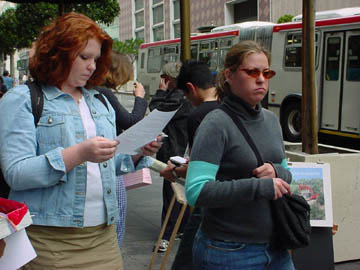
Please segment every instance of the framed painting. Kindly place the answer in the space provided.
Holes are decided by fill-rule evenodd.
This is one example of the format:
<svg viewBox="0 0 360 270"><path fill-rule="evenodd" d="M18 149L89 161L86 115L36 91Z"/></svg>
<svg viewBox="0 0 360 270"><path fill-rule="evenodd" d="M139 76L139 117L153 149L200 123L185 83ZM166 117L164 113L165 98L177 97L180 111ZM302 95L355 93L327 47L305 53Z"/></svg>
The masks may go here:
<svg viewBox="0 0 360 270"><path fill-rule="evenodd" d="M293 193L303 196L310 206L311 210L310 215L311 225L315 227L333 227L332 200L331 184L330 169L330 164L324 163L291 162L288 163L293 177L291 185L291 189Z"/></svg>

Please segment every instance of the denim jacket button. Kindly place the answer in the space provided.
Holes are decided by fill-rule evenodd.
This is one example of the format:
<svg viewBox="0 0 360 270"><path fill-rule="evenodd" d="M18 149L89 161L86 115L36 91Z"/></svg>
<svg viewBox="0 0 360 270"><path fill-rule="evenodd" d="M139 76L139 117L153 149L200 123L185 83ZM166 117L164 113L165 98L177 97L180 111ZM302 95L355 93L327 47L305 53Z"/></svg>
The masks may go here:
<svg viewBox="0 0 360 270"><path fill-rule="evenodd" d="M107 194L111 194L111 189L108 189L107 192Z"/></svg>
<svg viewBox="0 0 360 270"><path fill-rule="evenodd" d="M50 116L48 119L48 124L50 124L54 121L53 120Z"/></svg>
<svg viewBox="0 0 360 270"><path fill-rule="evenodd" d="M103 165L104 169L105 168L107 167L107 163L106 161Z"/></svg>
<svg viewBox="0 0 360 270"><path fill-rule="evenodd" d="M91 113L96 114L96 111L94 110L91 111L93 112Z"/></svg>
<svg viewBox="0 0 360 270"><path fill-rule="evenodd" d="M114 221L114 217L111 217L110 221L111 220L112 223Z"/></svg>

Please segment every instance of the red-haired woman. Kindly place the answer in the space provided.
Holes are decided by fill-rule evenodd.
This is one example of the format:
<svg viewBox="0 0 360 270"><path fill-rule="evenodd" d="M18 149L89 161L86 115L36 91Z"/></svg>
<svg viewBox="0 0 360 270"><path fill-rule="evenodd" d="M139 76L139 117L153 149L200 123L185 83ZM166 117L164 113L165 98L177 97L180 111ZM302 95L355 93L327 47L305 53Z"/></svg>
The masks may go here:
<svg viewBox="0 0 360 270"><path fill-rule="evenodd" d="M120 143L115 140L116 132L114 111L106 99L107 106L97 97L98 93L93 87L102 84L111 60L112 40L95 22L83 15L76 13L68 13L58 18L43 29L36 42L34 55L31 57L29 69L32 77L41 84L44 95L44 106L40 120L35 127L28 86L22 85L14 88L1 100L0 111L0 124L0 159L2 171L11 189L10 199L26 202L33 217L33 224L26 229L38 256L35 260L26 265L22 269L122 269L122 261L119 247L117 243L114 223L118 217L117 202L115 188L115 175L129 172L149 166L150 162L146 156L155 154L159 147L159 143L153 142L143 147L143 153L134 156L124 155L115 155L116 146Z"/></svg>

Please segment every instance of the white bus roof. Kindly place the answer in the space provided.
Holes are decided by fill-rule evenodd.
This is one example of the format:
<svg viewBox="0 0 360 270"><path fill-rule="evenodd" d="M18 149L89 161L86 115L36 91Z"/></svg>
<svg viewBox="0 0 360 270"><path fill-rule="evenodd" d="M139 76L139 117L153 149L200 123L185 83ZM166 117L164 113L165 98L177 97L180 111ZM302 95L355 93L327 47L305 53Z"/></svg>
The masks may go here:
<svg viewBox="0 0 360 270"><path fill-rule="evenodd" d="M256 27L267 25L273 25L275 24L271 22L257 21L249 21L245 22L222 26L217 27L212 29L211 32L220 32L225 31L238 30L247 28Z"/></svg>
<svg viewBox="0 0 360 270"><path fill-rule="evenodd" d="M356 15L360 15L360 7L354 7L350 8L347 8L331 10L321 11L315 13L315 20L329 19L334 18L344 17ZM302 21L302 14L301 14L294 17L293 17L292 21L294 22L298 22Z"/></svg>

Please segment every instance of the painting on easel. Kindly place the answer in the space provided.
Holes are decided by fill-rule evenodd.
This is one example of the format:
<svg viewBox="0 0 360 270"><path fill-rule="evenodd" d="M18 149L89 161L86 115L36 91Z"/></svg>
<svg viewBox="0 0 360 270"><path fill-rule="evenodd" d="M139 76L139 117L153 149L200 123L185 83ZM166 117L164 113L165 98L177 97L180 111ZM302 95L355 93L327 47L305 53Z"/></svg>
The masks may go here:
<svg viewBox="0 0 360 270"><path fill-rule="evenodd" d="M310 217L312 226L327 227L333 227L332 204L330 170L330 164L325 164L297 162L291 162L289 165L293 178L291 185L291 189L293 193L303 196L310 206L311 208Z"/></svg>

